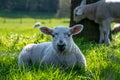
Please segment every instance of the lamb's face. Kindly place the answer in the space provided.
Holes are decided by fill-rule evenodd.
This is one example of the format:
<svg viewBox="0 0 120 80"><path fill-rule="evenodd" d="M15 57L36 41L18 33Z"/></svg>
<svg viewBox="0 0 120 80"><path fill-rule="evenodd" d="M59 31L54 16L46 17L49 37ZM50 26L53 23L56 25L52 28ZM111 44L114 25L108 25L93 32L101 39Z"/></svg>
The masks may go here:
<svg viewBox="0 0 120 80"><path fill-rule="evenodd" d="M53 29L51 29L47 27L41 27L40 30L42 32L45 34L50 35L52 36L52 40L53 48L58 52L64 52L62 53L67 52L71 49L71 47L73 44L72 35L78 34L78 33L82 31L83 27L83 25L79 24L74 26L70 28L68 28L63 26L59 26Z"/></svg>
<svg viewBox="0 0 120 80"><path fill-rule="evenodd" d="M54 28L53 31L52 35L53 39L52 40L53 46L56 50L61 52L66 51L70 48L71 44L70 44L72 40L72 36L69 29L70 28L64 27L59 26L59 27Z"/></svg>
<svg viewBox="0 0 120 80"><path fill-rule="evenodd" d="M84 7L85 6L79 6L75 8L73 14L73 20L76 22L78 22L85 18L84 11L83 13Z"/></svg>

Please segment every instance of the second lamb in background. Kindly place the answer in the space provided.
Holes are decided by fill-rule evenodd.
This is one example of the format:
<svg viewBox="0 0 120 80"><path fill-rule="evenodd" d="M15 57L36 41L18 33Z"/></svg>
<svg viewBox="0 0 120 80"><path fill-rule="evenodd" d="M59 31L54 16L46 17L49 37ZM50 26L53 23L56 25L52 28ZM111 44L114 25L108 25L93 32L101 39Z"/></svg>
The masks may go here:
<svg viewBox="0 0 120 80"><path fill-rule="evenodd" d="M86 0L82 0L81 4L74 9L74 21L78 22L79 21L83 20L83 19L87 18L91 20L93 20L100 25L99 28L100 32L100 36L99 43L102 43L109 44L110 39L109 38L110 30L110 26L112 22L120 22L120 0L100 0L94 3L88 4L86 4Z"/></svg>

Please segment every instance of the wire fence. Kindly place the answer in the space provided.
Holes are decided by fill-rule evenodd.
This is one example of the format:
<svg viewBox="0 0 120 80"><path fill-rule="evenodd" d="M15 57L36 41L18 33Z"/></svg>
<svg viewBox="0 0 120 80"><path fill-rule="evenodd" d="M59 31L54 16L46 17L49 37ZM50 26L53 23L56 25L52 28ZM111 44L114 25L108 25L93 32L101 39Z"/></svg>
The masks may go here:
<svg viewBox="0 0 120 80"><path fill-rule="evenodd" d="M43 19L29 18L19 18L13 19L15 18L1 18L0 23L20 23L18 24L27 23L31 23L32 21L32 23L40 21L41 23L45 24L47 21L47 23L51 23L55 22L55 20L60 23L68 23L68 25L70 21L69 18L53 18ZM58 20L60 21L57 21Z"/></svg>

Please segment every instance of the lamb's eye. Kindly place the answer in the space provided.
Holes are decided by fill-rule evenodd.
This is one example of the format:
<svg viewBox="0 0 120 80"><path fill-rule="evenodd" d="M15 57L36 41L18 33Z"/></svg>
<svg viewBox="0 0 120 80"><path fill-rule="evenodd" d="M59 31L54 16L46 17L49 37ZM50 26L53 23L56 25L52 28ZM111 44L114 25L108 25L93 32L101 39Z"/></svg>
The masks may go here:
<svg viewBox="0 0 120 80"><path fill-rule="evenodd" d="M53 35L52 33L52 37L55 37L54 33Z"/></svg>
<svg viewBox="0 0 120 80"><path fill-rule="evenodd" d="M70 34L66 34L68 35L69 38L70 36Z"/></svg>
<svg viewBox="0 0 120 80"><path fill-rule="evenodd" d="M52 34L52 37L56 37L58 34L59 33L56 33Z"/></svg>
<svg viewBox="0 0 120 80"><path fill-rule="evenodd" d="M65 33L65 37L70 37L70 34L69 33Z"/></svg>
<svg viewBox="0 0 120 80"><path fill-rule="evenodd" d="M78 10L75 11L78 12Z"/></svg>

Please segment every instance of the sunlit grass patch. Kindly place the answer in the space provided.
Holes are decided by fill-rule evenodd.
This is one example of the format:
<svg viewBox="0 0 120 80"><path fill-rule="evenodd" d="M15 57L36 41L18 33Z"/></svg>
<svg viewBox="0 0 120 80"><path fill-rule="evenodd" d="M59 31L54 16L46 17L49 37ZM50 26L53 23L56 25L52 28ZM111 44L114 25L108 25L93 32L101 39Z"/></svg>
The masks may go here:
<svg viewBox="0 0 120 80"><path fill-rule="evenodd" d="M30 17L31 15L26 16L22 17L22 18L16 15L18 17L16 18L8 17L5 18L6 22L4 22L4 17L0 17L0 80L120 80L120 39L120 33L116 34L113 35L114 41L109 44L111 45L107 46L103 44L98 44L94 42L91 42L86 39L82 38L74 38L75 43L76 43L85 56L87 63L87 65L85 69L85 72L81 72L79 69L75 70L70 69L68 68L67 70L53 67L52 65L48 67L49 66L41 67L36 67L32 66L29 68L27 68L19 69L17 62L18 60L18 56L21 50L25 45L33 43L37 44L48 41L51 41L51 36L47 36L42 34L39 30L38 28L33 28L34 23L37 22L41 22L42 24L42 26L54 27L58 25L70 26L69 25L69 19L67 18L60 18L62 19L56 18L52 15L53 18L52 19L50 15L44 18L44 14L41 18L41 15L32 14L32 17ZM12 15L12 16L16 17L13 15ZM50 18L48 18L49 16L50 16Z"/></svg>

